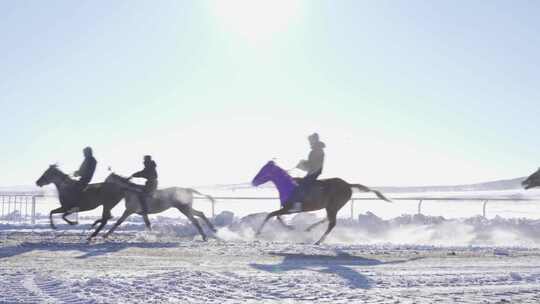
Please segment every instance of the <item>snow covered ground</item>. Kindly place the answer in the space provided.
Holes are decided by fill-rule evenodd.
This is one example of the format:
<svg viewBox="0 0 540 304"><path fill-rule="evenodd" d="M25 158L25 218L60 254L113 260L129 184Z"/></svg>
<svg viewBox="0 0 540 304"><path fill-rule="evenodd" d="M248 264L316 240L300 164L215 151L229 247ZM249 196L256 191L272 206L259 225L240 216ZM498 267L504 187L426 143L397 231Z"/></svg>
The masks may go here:
<svg viewBox="0 0 540 304"><path fill-rule="evenodd" d="M354 220L342 219L325 244L319 246L311 245L325 229L325 224L311 232L303 232L305 227L316 220L316 215L305 214L286 218L296 229L290 232L275 221L270 222L259 239L253 233L265 214L236 217L225 211L213 219L221 228L209 242L202 242L193 227L183 219L156 218L153 232L145 232L137 216L125 225L107 241L101 239L91 244L85 243L87 224L76 226L59 225L60 230L53 232L45 225L0 225L0 303L314 303L538 303L540 299L540 221L531 219L480 218L448 219L438 217L405 215L387 220L370 213L365 214Z"/></svg>

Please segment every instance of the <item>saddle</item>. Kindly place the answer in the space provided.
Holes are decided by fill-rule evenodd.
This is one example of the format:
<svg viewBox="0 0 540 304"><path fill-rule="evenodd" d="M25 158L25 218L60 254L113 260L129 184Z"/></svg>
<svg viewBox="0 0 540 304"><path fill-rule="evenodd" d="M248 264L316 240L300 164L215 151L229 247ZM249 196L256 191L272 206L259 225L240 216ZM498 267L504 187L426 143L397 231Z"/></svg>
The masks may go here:
<svg viewBox="0 0 540 304"><path fill-rule="evenodd" d="M85 191L94 189L98 189L102 184L90 184L84 187L77 182L78 181L73 180L66 188L64 192L61 196L61 200L68 206L72 207L78 207Z"/></svg>
<svg viewBox="0 0 540 304"><path fill-rule="evenodd" d="M325 183L320 180L316 180L315 182L306 187L302 186L298 186L293 193L292 199L290 201L300 202L304 202L312 200L323 195L325 186ZM295 178L295 182L301 180L300 178Z"/></svg>

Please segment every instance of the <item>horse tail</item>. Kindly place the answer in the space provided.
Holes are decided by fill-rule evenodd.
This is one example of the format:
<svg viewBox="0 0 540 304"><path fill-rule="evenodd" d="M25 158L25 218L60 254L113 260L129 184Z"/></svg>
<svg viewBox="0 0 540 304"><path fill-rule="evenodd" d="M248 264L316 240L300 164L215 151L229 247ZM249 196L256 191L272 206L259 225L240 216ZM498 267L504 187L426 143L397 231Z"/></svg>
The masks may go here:
<svg viewBox="0 0 540 304"><path fill-rule="evenodd" d="M390 203L393 202L382 194L382 193L377 190L370 189L370 188L360 184L350 184L348 185L352 188L355 188L361 191L362 192L371 192L375 193L378 198Z"/></svg>
<svg viewBox="0 0 540 304"><path fill-rule="evenodd" d="M202 196L206 198L212 202L213 203L215 203L215 199L211 196L206 194L204 194L192 188L187 188L186 190L192 193L193 194L201 195Z"/></svg>

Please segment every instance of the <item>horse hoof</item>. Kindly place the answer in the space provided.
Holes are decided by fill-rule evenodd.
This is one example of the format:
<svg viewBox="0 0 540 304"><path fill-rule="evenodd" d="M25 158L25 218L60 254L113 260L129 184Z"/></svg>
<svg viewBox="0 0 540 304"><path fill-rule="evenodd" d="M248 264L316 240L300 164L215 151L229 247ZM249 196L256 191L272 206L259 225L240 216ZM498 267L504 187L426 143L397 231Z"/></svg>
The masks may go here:
<svg viewBox="0 0 540 304"><path fill-rule="evenodd" d="M204 236L202 237L203 241L207 242L208 241L208 237L206 236Z"/></svg>

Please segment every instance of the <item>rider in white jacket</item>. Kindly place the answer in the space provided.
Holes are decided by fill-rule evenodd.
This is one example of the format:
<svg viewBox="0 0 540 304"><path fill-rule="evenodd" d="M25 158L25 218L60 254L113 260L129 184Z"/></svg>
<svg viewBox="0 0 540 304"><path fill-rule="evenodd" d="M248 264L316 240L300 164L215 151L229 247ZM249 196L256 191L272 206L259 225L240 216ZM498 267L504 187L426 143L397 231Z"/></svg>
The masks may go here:
<svg viewBox="0 0 540 304"><path fill-rule="evenodd" d="M308 137L310 143L311 149L307 160L301 160L297 166L298 169L308 172L302 181L304 185L308 185L305 183L311 183L317 179L317 178L322 172L324 161L325 154L324 153L325 144L319 140L319 135L316 133L314 133Z"/></svg>
<svg viewBox="0 0 540 304"><path fill-rule="evenodd" d="M305 195L309 190L310 186L316 181L318 177L322 172L324 161L325 154L324 153L325 144L319 140L319 135L316 133L312 133L308 138L311 148L309 155L307 160L301 160L296 168L307 172L306 176L299 181L299 185L295 192L297 192L292 197L295 204L290 209L301 209L301 204L299 203L305 199Z"/></svg>

